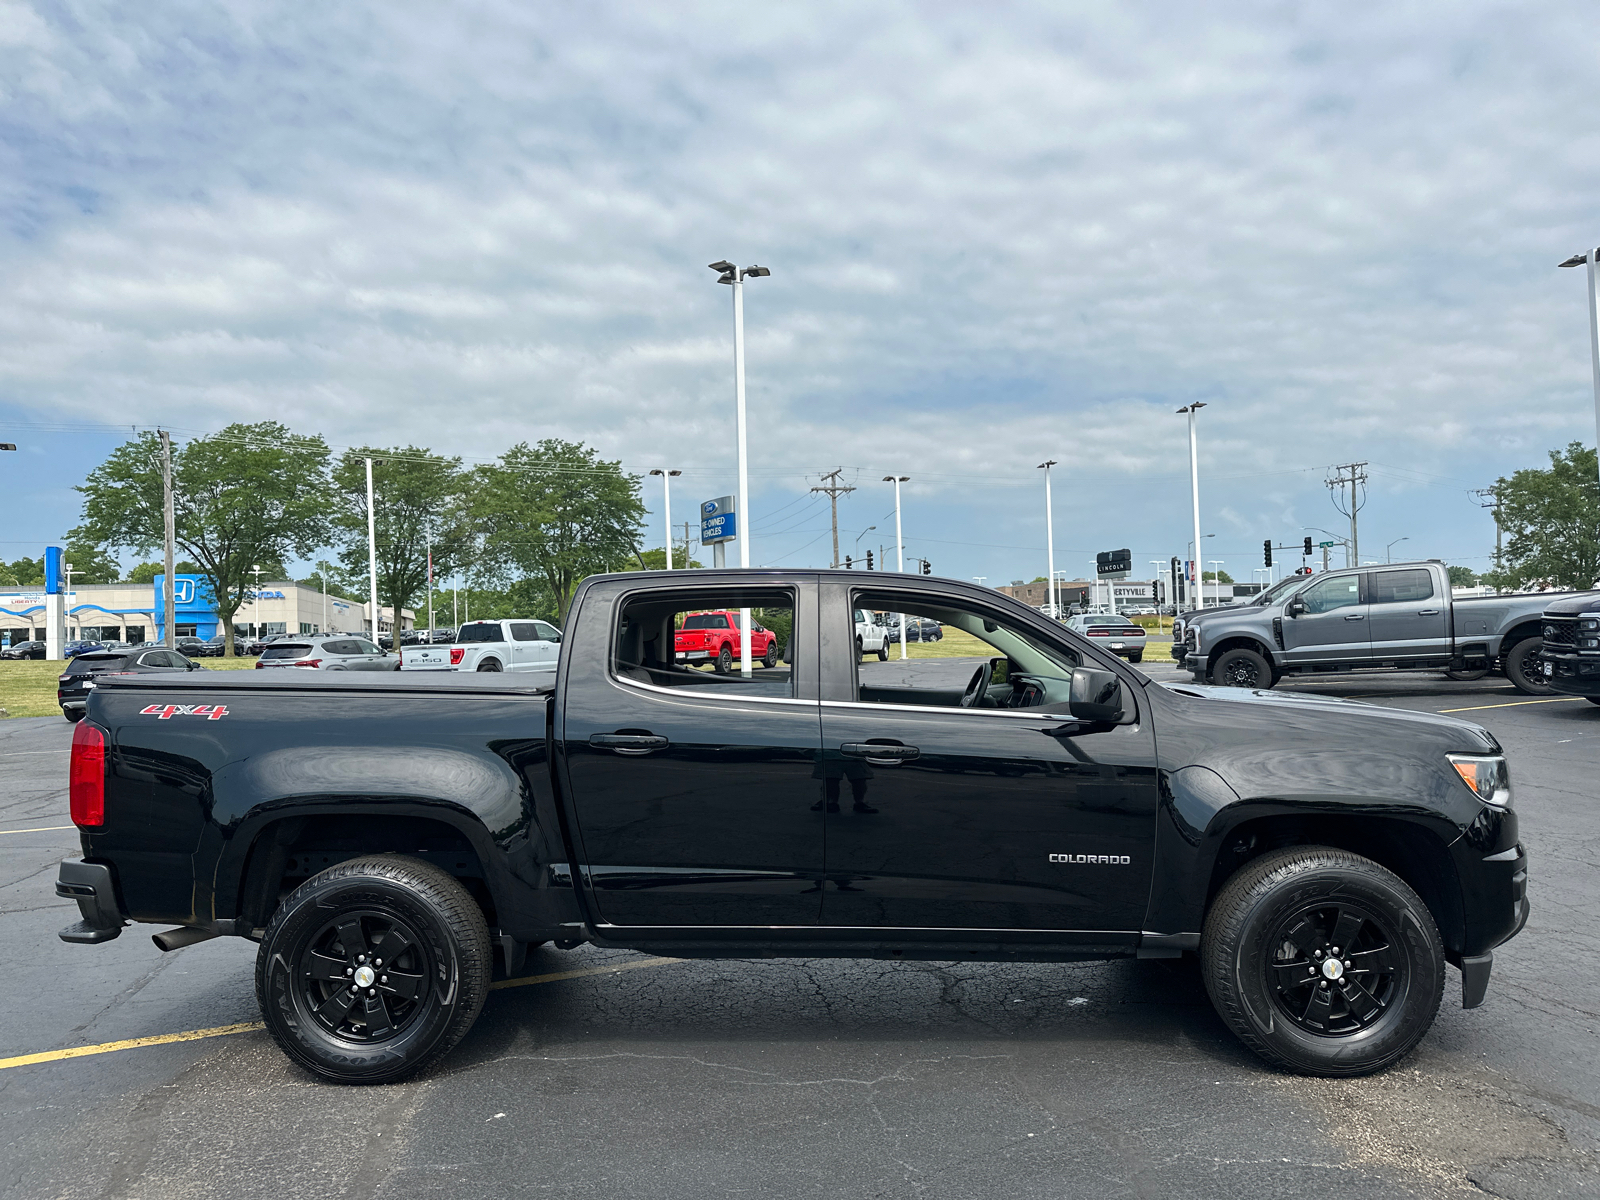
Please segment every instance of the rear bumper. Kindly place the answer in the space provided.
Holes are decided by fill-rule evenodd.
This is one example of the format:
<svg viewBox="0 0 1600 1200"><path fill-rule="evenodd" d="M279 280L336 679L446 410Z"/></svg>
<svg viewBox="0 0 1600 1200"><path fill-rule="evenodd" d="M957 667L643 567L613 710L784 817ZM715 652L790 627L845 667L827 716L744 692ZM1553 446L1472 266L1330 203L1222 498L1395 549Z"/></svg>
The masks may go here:
<svg viewBox="0 0 1600 1200"><path fill-rule="evenodd" d="M82 920L60 931L59 937L68 943L95 944L117 938L127 920L117 900L114 876L109 865L68 858L59 865L56 894L77 901Z"/></svg>

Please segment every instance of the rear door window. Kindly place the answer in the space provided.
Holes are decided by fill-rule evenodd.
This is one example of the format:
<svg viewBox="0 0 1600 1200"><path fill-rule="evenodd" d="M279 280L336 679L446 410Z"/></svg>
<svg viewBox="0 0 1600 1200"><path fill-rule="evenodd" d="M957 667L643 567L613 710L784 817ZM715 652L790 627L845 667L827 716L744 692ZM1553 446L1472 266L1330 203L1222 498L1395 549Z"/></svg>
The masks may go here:
<svg viewBox="0 0 1600 1200"><path fill-rule="evenodd" d="M542 640L535 622L510 622L511 636L513 640L521 642Z"/></svg>
<svg viewBox="0 0 1600 1200"><path fill-rule="evenodd" d="M1371 593L1370 602L1375 604L1392 603L1409 603L1431 599L1434 594L1431 572L1425 568L1372 572L1370 580Z"/></svg>
<svg viewBox="0 0 1600 1200"><path fill-rule="evenodd" d="M620 608L614 636L613 675L621 682L715 694L778 698L794 698L794 625L795 595L791 590L768 588L685 593L681 591L646 593L630 599ZM777 638L769 653L763 653L765 643L752 645L752 664L747 678L740 661L738 641L731 643L732 662L710 652L702 638L684 635L707 629L728 629L728 620L722 613L702 611L711 608L752 609L752 627L759 625Z"/></svg>

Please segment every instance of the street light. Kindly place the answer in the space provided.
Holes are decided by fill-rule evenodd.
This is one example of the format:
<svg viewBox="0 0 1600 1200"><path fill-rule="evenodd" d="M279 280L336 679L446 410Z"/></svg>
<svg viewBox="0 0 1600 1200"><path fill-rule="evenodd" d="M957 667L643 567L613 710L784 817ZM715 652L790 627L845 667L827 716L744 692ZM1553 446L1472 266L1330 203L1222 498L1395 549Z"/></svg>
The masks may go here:
<svg viewBox="0 0 1600 1200"><path fill-rule="evenodd" d="M1189 556L1187 561L1194 563L1196 580L1195 596L1191 598L1199 601L1191 605L1191 611L1203 606L1203 590L1201 586L1203 582L1197 551L1198 540L1188 543ZM1197 537L1213 538L1217 535L1213 533L1199 535L1196 529ZM1174 606L1176 611L1176 600Z"/></svg>
<svg viewBox="0 0 1600 1200"><path fill-rule="evenodd" d="M1224 560L1206 560L1213 566L1213 572L1214 594L1220 605L1220 572L1216 569L1226 561ZM1203 580L1202 582L1202 597L1203 595Z"/></svg>
<svg viewBox="0 0 1600 1200"><path fill-rule="evenodd" d="M373 643L377 644L379 620L376 559L375 509L373 477L373 459L369 456L365 459L366 477L368 535L369 545L369 581L372 622L371 630Z"/></svg>
<svg viewBox="0 0 1600 1200"><path fill-rule="evenodd" d="M751 516L748 504L748 470L742 287L746 277L768 277L771 273L768 268L754 265L740 269L728 260L711 263L709 268L719 272L718 282L732 286L734 325L734 352L737 450L738 460L738 494L740 568L748 568L750 564L750 542ZM741 609L741 675L748 679L752 673L751 652L750 609Z"/></svg>
<svg viewBox="0 0 1600 1200"><path fill-rule="evenodd" d="M897 571L904 573L904 553L900 498L900 483L910 481L908 476L890 475L883 477L883 481L890 482L894 485L895 502L896 537L898 560ZM904 614L899 614L900 642L900 658L904 660L908 658Z"/></svg>
<svg viewBox="0 0 1600 1200"><path fill-rule="evenodd" d="M1206 406L1205 402L1196 401L1175 411L1179 414L1187 414L1190 450L1192 506L1194 544L1198 545L1201 538L1200 528L1196 418L1198 409ZM1197 588L1194 609L1198 610L1202 605L1202 589ZM1198 560L1196 560L1196 572L1198 576Z"/></svg>
<svg viewBox="0 0 1600 1200"><path fill-rule="evenodd" d="M1597 261L1600 257L1600 247L1583 254L1575 255L1558 265L1564 268L1587 264L1587 288L1591 338L1591 356L1595 397L1597 436L1600 436L1600 296L1597 292Z"/></svg>
<svg viewBox="0 0 1600 1200"><path fill-rule="evenodd" d="M859 534L855 540L852 555L852 560L858 556L859 546L860 540L868 533L876 530L877 526L875 524L869 526Z"/></svg>
<svg viewBox="0 0 1600 1200"><path fill-rule="evenodd" d="M1058 593L1055 582L1055 569L1053 563L1053 507L1052 502L1050 468L1057 464L1057 460L1048 460L1037 467L1045 471L1045 484L1047 527L1047 565L1048 571L1047 596L1051 618L1059 618Z"/></svg>
<svg viewBox="0 0 1600 1200"><path fill-rule="evenodd" d="M649 476L662 476L664 489L664 511L666 534L665 550L667 570L673 570L672 549L673 530L670 506L670 477L681 477L682 471L676 470L650 469Z"/></svg>
<svg viewBox="0 0 1600 1200"><path fill-rule="evenodd" d="M980 586L983 585L987 577L983 576L974 576L970 578L972 578L980 584Z"/></svg>
<svg viewBox="0 0 1600 1200"><path fill-rule="evenodd" d="M1387 544L1386 549L1386 556L1385 563L1392 562L1392 556L1390 552L1392 550L1392 546L1401 541L1410 540L1409 537L1401 537Z"/></svg>

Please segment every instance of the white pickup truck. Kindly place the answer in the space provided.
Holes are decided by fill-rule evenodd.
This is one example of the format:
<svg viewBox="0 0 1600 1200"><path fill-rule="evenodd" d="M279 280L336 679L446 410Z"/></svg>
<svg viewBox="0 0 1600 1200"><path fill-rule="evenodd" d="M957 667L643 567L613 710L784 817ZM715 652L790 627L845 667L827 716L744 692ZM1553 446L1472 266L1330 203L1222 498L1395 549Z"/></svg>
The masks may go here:
<svg viewBox="0 0 1600 1200"><path fill-rule="evenodd" d="M470 622L461 626L453 644L403 646L401 656L401 671L434 671L554 673L559 662L561 633L555 626L538 619L509 619Z"/></svg>

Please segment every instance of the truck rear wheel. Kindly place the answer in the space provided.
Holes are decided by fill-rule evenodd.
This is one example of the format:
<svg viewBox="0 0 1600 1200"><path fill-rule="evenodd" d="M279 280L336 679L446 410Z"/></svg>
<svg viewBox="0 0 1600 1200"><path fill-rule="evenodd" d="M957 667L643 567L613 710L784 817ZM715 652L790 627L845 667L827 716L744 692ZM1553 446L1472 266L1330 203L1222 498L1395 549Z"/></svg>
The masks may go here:
<svg viewBox="0 0 1600 1200"><path fill-rule="evenodd" d="M1244 865L1224 886L1207 913L1201 945L1202 976L1216 1010L1240 1040L1270 1063L1301 1073L1331 1077L1363 1075L1389 1067L1412 1050L1431 1026L1441 999L1445 973L1444 947L1431 913L1402 879L1367 858L1331 847L1304 846L1269 853Z"/></svg>
<svg viewBox="0 0 1600 1200"><path fill-rule="evenodd" d="M727 675L731 673L733 658L731 647L728 643L724 643L719 651L714 663L714 669L718 674Z"/></svg>
<svg viewBox="0 0 1600 1200"><path fill-rule="evenodd" d="M264 931L256 967L257 995L268 1031L288 1057L324 1079L344 1083L386 1083L405 1078L441 1058L466 1034L484 1004L493 968L492 945L482 911L460 882L433 865L400 855L372 855L337 864L306 881L282 903Z"/></svg>
<svg viewBox="0 0 1600 1200"><path fill-rule="evenodd" d="M1217 660L1212 669L1212 681L1215 685L1249 688L1270 688L1274 681L1271 665L1262 655L1252 650L1240 647L1227 650Z"/></svg>
<svg viewBox="0 0 1600 1200"><path fill-rule="evenodd" d="M766 652L762 660L764 666L769 669L776 668L779 658L778 649L775 638L769 644Z"/></svg>
<svg viewBox="0 0 1600 1200"><path fill-rule="evenodd" d="M1545 695L1553 693L1553 689L1543 682L1542 676L1538 675L1539 663L1538 655L1543 641L1537 637L1528 637L1517 642L1503 655L1504 669L1507 677L1518 690L1531 695Z"/></svg>

